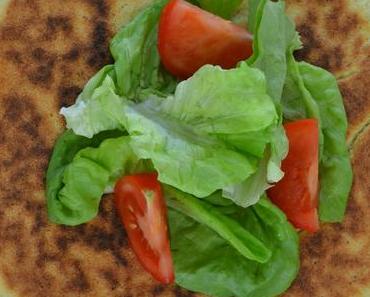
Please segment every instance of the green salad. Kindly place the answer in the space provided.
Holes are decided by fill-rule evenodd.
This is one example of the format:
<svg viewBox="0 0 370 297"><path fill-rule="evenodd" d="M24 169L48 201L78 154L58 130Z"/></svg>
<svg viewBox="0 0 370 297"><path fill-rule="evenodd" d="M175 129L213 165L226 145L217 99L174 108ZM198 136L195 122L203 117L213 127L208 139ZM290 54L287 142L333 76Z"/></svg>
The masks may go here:
<svg viewBox="0 0 370 297"><path fill-rule="evenodd" d="M104 194L115 192L117 209L123 221L132 246L141 263L158 280L169 284L173 280L182 288L216 297L270 297L279 295L289 288L299 270L299 230L316 231L318 227L318 215L321 222L342 222L352 181L352 173L346 142L347 121L342 99L334 76L325 70L294 58L294 51L302 47L299 36L292 21L285 15L285 1L248 0L248 12L240 12L242 0L196 0L190 4L182 0L160 0L144 9L115 35L109 46L114 63L104 67L91 78L73 106L61 108L68 129L57 140L47 173L47 202L49 219L54 223L73 226L89 222L97 216ZM286 124L308 119L316 123L317 131L308 135L312 142L304 144L308 151L295 156L293 133L298 133L305 142L304 128L291 132ZM245 29L232 23L240 13L247 15L248 41ZM134 177L153 172L160 189L147 181ZM304 180L307 184L289 182L290 170ZM203 21L213 24L203 33ZM117 181L129 176L124 185L117 186ZM298 169L293 163L298 159L303 165ZM140 194L145 204L133 199ZM141 187L142 192L131 190L134 186ZM196 63L202 55L210 58ZM250 42L250 52L242 49ZM146 243L138 243L138 237L145 239ZM117 188L127 192L118 195ZM168 240L171 251L161 253L167 249ZM307 165L304 159L313 156ZM161 205L160 195L167 206ZM237 63L229 65L232 57ZM213 36L221 36L214 42Z"/></svg>

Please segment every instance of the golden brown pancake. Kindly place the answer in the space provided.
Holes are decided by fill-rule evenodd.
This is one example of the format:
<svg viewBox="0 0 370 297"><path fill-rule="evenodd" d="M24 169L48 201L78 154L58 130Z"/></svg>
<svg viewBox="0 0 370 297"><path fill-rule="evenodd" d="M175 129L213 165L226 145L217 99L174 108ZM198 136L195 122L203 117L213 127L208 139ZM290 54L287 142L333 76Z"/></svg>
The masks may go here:
<svg viewBox="0 0 370 297"><path fill-rule="evenodd" d="M56 138L64 130L64 124L58 113L60 107L72 104L86 82L99 68L110 61L108 41L120 25L128 21L144 6L153 1L117 0L73 0L63 1L11 0L0 27L0 297L95 297L198 296L175 287L166 287L153 282L136 261L113 207L111 197L106 197L103 201L98 218L87 224L72 228L53 225L48 222L44 194L44 178L48 160ZM302 267L299 277L285 296L294 297L357 297L370 295L370 193L369 189L370 181L370 129L365 128L370 118L369 77L369 27L365 2L337 0L329 1L296 1L287 1L289 13L295 18L306 48L297 53L297 57L328 69L337 75L343 93L350 122L349 138L355 175L355 180L345 222L341 224L324 225L318 234L302 236Z"/></svg>

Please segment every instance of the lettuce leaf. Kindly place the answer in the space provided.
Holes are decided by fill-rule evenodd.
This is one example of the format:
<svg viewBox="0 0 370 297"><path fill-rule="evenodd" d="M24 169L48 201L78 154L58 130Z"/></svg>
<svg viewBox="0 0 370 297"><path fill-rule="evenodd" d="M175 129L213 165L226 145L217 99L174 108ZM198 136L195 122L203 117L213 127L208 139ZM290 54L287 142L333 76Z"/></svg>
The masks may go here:
<svg viewBox="0 0 370 297"><path fill-rule="evenodd" d="M220 16L226 19L230 19L235 13L243 1L244 0L191 0L193 1L188 1L199 6L203 9Z"/></svg>
<svg viewBox="0 0 370 297"><path fill-rule="evenodd" d="M179 84L174 95L166 98L151 96L144 102L135 103L118 96L114 92L113 78L107 76L95 93L103 95L90 97L91 105L99 106L100 114L94 117L95 121L90 124L88 118L93 121L86 107L80 115L72 118L77 120L72 122L70 117L66 116L67 124L77 133L90 137L94 132L90 127L96 128L95 133L105 126L105 119L109 119L109 124L106 128L118 128L128 132L130 136L130 145L138 158L151 160L159 175L159 180L198 197L205 197L217 190L223 189L225 197L244 207L256 203L270 183L278 181L282 176L278 163L285 155L288 146L280 145L286 139L284 132L277 135L276 131L282 131L273 101L266 93L266 80L261 72L242 63L237 69L223 70L219 67L209 65L202 68L191 78ZM205 178L208 182L204 183Z"/></svg>
<svg viewBox="0 0 370 297"><path fill-rule="evenodd" d="M281 98L287 71L287 62L286 55L290 50L300 47L300 42L294 25L285 14L285 3L282 1L275 2L267 1L252 0L248 2L249 13L248 18L248 26L250 31L254 33L254 52L252 57L248 59L247 63L253 67L257 68L264 72L266 78L267 92L274 100L279 115L282 122L281 104ZM270 132L269 138L274 135L273 141L270 141L270 146L266 152L264 146L258 147L258 139L254 139L250 141L263 156L262 161L258 164L258 169L253 175L239 184L230 186L225 189L223 195L228 198L232 198L239 206L247 207L257 202L261 195L273 184L279 181L284 175L280 168L282 160L286 157L288 150L288 142L284 130L279 125Z"/></svg>
<svg viewBox="0 0 370 297"><path fill-rule="evenodd" d="M142 152L141 157L153 159L162 180L198 196L206 196L216 189L215 185L224 187L224 196L245 207L254 204L268 187L282 178L283 174L280 169L280 163L287 151L287 146L275 146L273 136L278 128L276 118L274 124L262 122L266 119L264 112L271 112L272 104L267 110L263 105L256 109L258 100L253 103L249 100L248 110L252 113L240 112L244 116L234 117L238 122L231 122L230 118L224 117L223 122L217 119L219 127L213 127L213 123L207 119L207 113L213 112L211 108L218 112L225 107L219 106L229 104L219 99L220 105L209 104L206 99L211 88L202 87L202 80L193 80L193 84L188 83L188 88L196 102L200 97L205 103L206 108L202 109L192 104L183 104L187 100L188 94L177 96L184 101L179 103L175 100L166 100L167 107L163 105L167 114L175 112L177 107L181 112L180 120L186 119L188 113L193 117L202 117L204 112L205 124L209 129L205 132L196 119L186 125L197 123L197 135L204 134L217 139L218 143L225 143L247 156L250 164L245 168L245 162L241 162L244 166L240 173L239 179L229 174L241 167L231 162L227 155L213 152L212 157L208 156L205 164L200 164L199 160L205 157L205 150L192 151L191 160L198 162L188 164L188 173L179 174L179 156L175 154L171 158L165 157L161 154L147 153ZM111 50L116 62L113 68L114 74L110 72L88 100L79 100L73 107L61 110L67 121L67 126L72 129L78 134L90 137L99 132L110 129L124 129L128 123L124 123L122 113L127 102L122 97L118 97L116 93L139 100L141 95L145 94L149 97L154 91L147 92L151 87L159 89L160 97L164 95L158 83L164 81L156 78L162 77L158 67L148 67L160 61L156 49L152 51L158 59L152 59L150 55L141 56L147 44L150 48L155 47L153 42L155 34L152 26L158 18L163 2L149 8L142 13L131 23L120 31L115 37L111 45ZM230 164L228 166L222 165L215 171L215 166L208 167L208 173L213 173L214 185L210 185L208 189L201 189L196 193L194 179L205 175L195 175L193 179L189 179L189 185L184 185L194 164L199 164L197 172L212 160L216 163ZM245 79L245 87L250 90L266 88L266 82L256 72L250 75L257 75L255 80ZM124 109L132 116L139 111L136 107ZM153 75L150 85L145 72L150 68ZM169 161L177 160L176 166L166 166ZM257 87L250 86L249 80L258 82ZM263 60L263 50L261 50L257 61ZM168 176L175 173L177 182ZM230 107L239 110L234 101ZM279 134L287 143L284 132ZM246 65L242 64L239 69L247 69ZM132 54L125 56L121 53L129 53L131 49ZM181 93L181 85L176 93ZM172 107L167 102L174 102ZM145 75L140 78L137 73ZM151 146L146 142L147 149ZM218 130L213 134L212 129ZM259 27L264 29L264 24ZM262 34L261 40L265 41ZM146 109L151 104L147 103ZM186 172L184 167L181 172ZM151 126L150 122L145 123ZM222 90L222 86L217 89ZM209 143L209 147L214 145ZM221 112L218 117L222 116Z"/></svg>
<svg viewBox="0 0 370 297"><path fill-rule="evenodd" d="M174 95L164 99L157 96L151 96L143 103L133 103L115 94L111 78L107 76L101 87L96 89L95 93L103 95L91 97L91 105L99 106L100 114L92 118L88 112L90 108L84 108L72 118L70 113L66 115L67 125L77 133L89 137L105 128L117 128L127 130L131 137L130 143L139 158L151 160L159 174L159 180L198 197L204 197L219 189L224 189L224 196L244 207L256 203L269 184L278 181L282 176L279 166L281 159L286 154L287 146L276 145L282 140L275 137L277 131L282 130L273 102L266 92L266 82L261 72L242 63L238 68L231 70L223 70L218 67L208 65L199 70L192 78L179 84ZM279 137L285 139L285 134L280 132ZM69 108L79 110L77 105ZM265 152L269 146L269 152L267 156ZM205 177L210 182L204 183ZM256 175L257 167L261 169ZM260 178L265 173L266 177ZM269 179L269 175L275 178Z"/></svg>
<svg viewBox="0 0 370 297"><path fill-rule="evenodd" d="M290 54L289 75L284 90L283 108L284 112L284 117L288 120L293 120L305 118L315 118L319 120L321 131L321 137L320 142L321 146L320 171L320 195L319 212L321 220L327 222L339 222L343 220L348 198L352 183L352 172L349 155L346 143L347 120L342 98L335 77L325 70L304 62L297 63Z"/></svg>
<svg viewBox="0 0 370 297"><path fill-rule="evenodd" d="M305 118L317 118L320 123L320 183L321 187L319 211L321 220L331 222L342 221L352 181L352 174L345 139L347 124L346 117L341 96L334 77L326 71L303 62L298 64L294 59L293 52L302 46L298 34L295 30L295 26L284 12L284 1L250 0L248 4L249 8L249 28L254 34L254 55L248 60L248 64L263 71L266 77L268 92L275 102L278 112L281 112L284 119L290 121ZM279 161L284 154L283 142L279 149L275 149L275 153L280 156L276 157L274 162L269 163L275 168L274 172L279 175L277 168L281 166ZM237 188L241 197L247 189L254 189L247 183ZM343 181L339 184L334 180Z"/></svg>
<svg viewBox="0 0 370 297"><path fill-rule="evenodd" d="M266 93L265 81L261 72L242 64L238 69L226 70L213 66L206 66L201 69L191 78L179 84L174 95L164 100L152 98L140 104L127 104L125 108L125 119L123 125L132 137L131 145L140 158L152 160L162 182L199 197L204 197L219 189L243 182L256 171L259 160L264 158L263 152L266 146L273 140L273 128L277 126L278 119L273 102ZM251 138L262 145L262 156L256 148ZM231 197L235 203L239 203Z"/></svg>
<svg viewBox="0 0 370 297"><path fill-rule="evenodd" d="M266 148L259 163L256 171L249 177L240 183L223 188L223 196L232 200L238 205L243 207L247 207L257 203L260 198L264 193L268 189L275 183L279 181L283 178L284 174L280 168L281 162L286 156L288 152L288 141L286 137L285 132L282 126L273 127L270 137L270 143ZM253 140L252 145L257 141Z"/></svg>
<svg viewBox="0 0 370 297"><path fill-rule="evenodd" d="M264 73L266 77L268 94L273 98L280 112L280 103L287 71L287 65L286 54L292 48L296 49L301 46L294 24L285 13L285 1L280 1L274 2L265 0L261 1L257 0L252 0L248 2L249 10L249 27L254 34L253 51L252 57L248 59L248 64L259 69Z"/></svg>
<svg viewBox="0 0 370 297"><path fill-rule="evenodd" d="M190 217L199 223L206 226L216 232L218 235L224 239L242 255L248 259L262 263L266 263L271 256L271 251L259 240L247 230L240 225L237 221L219 211L219 210L210 203L200 200L193 196L168 186L164 186L164 190L168 206Z"/></svg>
<svg viewBox="0 0 370 297"><path fill-rule="evenodd" d="M178 81L171 76L162 68L157 47L157 28L160 12L167 1L159 1L141 12L134 20L120 30L113 39L110 47L112 55L115 61L114 65L108 65L103 68L89 81L73 106L61 109L61 113L66 119L67 127L72 129L76 134L91 138L96 134L102 131L120 128L118 122L114 120L115 116L112 116L111 112L119 113L119 105L122 97L128 99L138 101L145 99L152 94L164 97L173 92Z"/></svg>
<svg viewBox="0 0 370 297"><path fill-rule="evenodd" d="M67 127L68 128L73 130L75 134L90 138L102 131L104 131L122 128L116 118L122 116L121 109L122 100L116 93L114 69L112 65L108 65L98 72L87 84L83 91L79 96L75 104L67 108L62 108L60 112L66 119Z"/></svg>
<svg viewBox="0 0 370 297"><path fill-rule="evenodd" d="M82 149L89 147L98 147L102 141L108 138L112 138L122 136L122 131L110 131L99 134L92 138L88 138L76 135L70 130L66 130L58 139L56 143L50 160L48 166L46 177L46 190L48 213L50 220L57 223L58 211L59 213L58 206L57 196L63 185L63 177L66 166L71 163L76 154Z"/></svg>
<svg viewBox="0 0 370 297"><path fill-rule="evenodd" d="M106 188L113 185L116 180L125 173L132 172L136 172L139 163L129 144L129 140L128 136L123 136L116 138L106 138L118 134L118 132L112 132L101 134L91 139L78 136L69 131L59 138L54 150L49 166L46 180L47 184L48 212L50 220L58 224L73 225L84 223L94 218L97 214L99 208L99 204Z"/></svg>
<svg viewBox="0 0 370 297"><path fill-rule="evenodd" d="M261 199L256 205L245 209L237 206L215 206L218 210L239 223L243 228L261 241L268 248L272 250L272 256L265 264L250 260L243 256L224 239L205 225L198 222L172 208L169 209L169 222L171 238L171 246L175 267L176 283L189 290L203 293L213 296L227 297L231 296L242 297L248 296L259 297L270 297L278 295L288 288L297 275L299 264L298 236L294 229L287 221L283 213L265 199ZM212 198L213 202L223 200L220 194L218 198Z"/></svg>
<svg viewBox="0 0 370 297"><path fill-rule="evenodd" d="M342 98L335 77L330 73L320 68L301 61L299 67L305 86L315 99L319 107L321 119L321 127L324 139L323 154L320 165L320 183L321 187L320 194L320 203L319 207L320 219L327 222L337 222L343 220L350 190L351 189L353 176L349 154L346 143L347 120Z"/></svg>
<svg viewBox="0 0 370 297"><path fill-rule="evenodd" d="M115 62L114 67L117 79L117 87L119 95L133 100L139 100L146 97L148 94L155 93L158 95L172 93L178 81L168 74L161 65L157 45L157 35L159 18L162 10L167 1L161 0L145 9L140 13L127 25L122 28L114 37L111 42L110 49Z"/></svg>

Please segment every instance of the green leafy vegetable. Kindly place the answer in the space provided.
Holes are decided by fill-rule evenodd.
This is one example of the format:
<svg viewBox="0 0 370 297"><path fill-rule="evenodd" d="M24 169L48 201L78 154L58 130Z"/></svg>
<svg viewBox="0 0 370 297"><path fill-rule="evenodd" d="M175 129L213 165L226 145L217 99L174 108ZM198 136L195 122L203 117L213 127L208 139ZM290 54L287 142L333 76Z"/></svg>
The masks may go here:
<svg viewBox="0 0 370 297"><path fill-rule="evenodd" d="M320 120L320 111L317 103L305 86L304 81L302 77L300 72L299 65L295 60L292 52L288 54L288 73L284 89L283 97L282 101L283 109L284 119L291 121L304 118L316 118Z"/></svg>
<svg viewBox="0 0 370 297"><path fill-rule="evenodd" d="M67 130L59 137L54 147L53 153L49 164L46 176L46 188L48 212L49 217L53 222L57 222L57 217L58 207L57 196L63 185L63 177L66 166L71 163L76 154L82 149L89 147L97 147L106 138L122 136L122 132L118 131L111 132L111 131L102 133L97 135L91 139L76 135L71 130Z"/></svg>
<svg viewBox="0 0 370 297"><path fill-rule="evenodd" d="M302 77L300 73L299 66L294 57L293 54L294 49L290 49L292 50L287 54L288 68L287 76L283 92L282 104L284 120L288 121L292 121L300 119L311 118L315 118L319 120L320 128L319 134L320 156L320 161L322 157L324 141L321 126L320 112L317 104L311 94L306 88Z"/></svg>
<svg viewBox="0 0 370 297"><path fill-rule="evenodd" d="M285 1L279 1L275 2L269 1L250 0L248 4L249 6L249 27L254 34L253 52L253 56L248 60L248 64L263 71L266 77L268 93L274 100L277 106L280 111L280 102L287 71L286 53L292 48L296 49L301 45L293 22L288 17L285 13Z"/></svg>
<svg viewBox="0 0 370 297"><path fill-rule="evenodd" d="M174 95L164 100L153 98L139 104L127 104L125 108L125 121L124 126L132 137L131 145L140 158L152 160L162 182L199 197L204 197L219 189L242 182L254 173L259 160L264 158L263 154L264 148L272 139L272 127L276 127L278 119L272 100L265 94L265 81L262 73L243 64L239 68L227 71L215 66L205 66L190 79L179 84ZM262 145L262 156L258 151L252 139Z"/></svg>
<svg viewBox="0 0 370 297"><path fill-rule="evenodd" d="M324 139L323 156L320 165L320 183L321 187L320 194L320 204L319 208L320 216L320 220L328 222L337 222L343 220L349 194L352 184L352 172L350 159L346 143L347 121L342 99L335 77L330 73L318 67L302 62L299 67L305 86L315 99L319 107L321 119L321 127Z"/></svg>
<svg viewBox="0 0 370 297"><path fill-rule="evenodd" d="M232 200L237 204L243 207L247 207L256 203L268 188L270 188L272 184L278 182L282 178L284 174L280 168L281 161L286 157L288 150L288 143L283 126L276 126L272 131L270 135L270 144L265 150L257 169L253 174L241 183L226 187L223 190L223 196ZM256 143L255 139L252 143Z"/></svg>
<svg viewBox="0 0 370 297"><path fill-rule="evenodd" d="M106 137L117 135L117 132L102 134L90 139L74 135L72 132L68 131L58 141L55 147L52 158L50 162L47 174L47 185L48 211L50 220L56 223L68 225L76 225L87 222L96 216L101 198L106 188L112 186L116 179L125 173L134 171L137 167L138 161L131 149L129 145L129 139L126 135L116 138L108 138Z"/></svg>
<svg viewBox="0 0 370 297"><path fill-rule="evenodd" d="M320 218L324 221L334 222L342 221L352 180L350 164L345 141L345 137L347 126L346 117L341 96L334 77L324 70L305 63L297 63L294 58L293 51L301 47L300 39L294 25L284 13L284 1L275 2L264 0L249 0L249 28L254 34L254 55L247 61L250 65L263 71L266 76L268 92L275 101L278 111L282 111L285 120L295 120L305 118L317 118L320 122L320 183L321 187L320 200ZM280 159L284 154L284 144L272 149L275 153L274 162L269 163L275 168L274 172L279 176ZM234 189L242 197L247 188L253 189L249 181ZM335 180L343 180L343 183L336 183ZM260 167L258 173L264 168ZM261 183L261 178L256 180Z"/></svg>
<svg viewBox="0 0 370 297"><path fill-rule="evenodd" d="M265 199L261 199L259 203L246 209L235 206L218 207L218 210L230 216L248 231L265 244L272 252L272 256L269 261L264 264L249 260L241 255L229 242L203 224L201 224L173 209L169 209L169 221L171 237L171 247L175 266L176 282L181 286L187 289L215 296L226 297L232 296L243 297L249 296L258 297L272 297L284 292L290 285L296 276L299 264L298 237L294 229L287 221L283 213ZM188 197L179 197L180 201Z"/></svg>
<svg viewBox="0 0 370 297"><path fill-rule="evenodd" d="M320 220L328 222L339 222L343 219L352 182L352 173L350 161L346 143L347 121L342 98L334 76L323 69L316 67L304 62L297 63L290 54L289 75L284 91L284 96L283 105L285 118L289 120L294 120L304 118L316 118L320 121L321 135L320 184L320 202L319 206Z"/></svg>
<svg viewBox="0 0 370 297"><path fill-rule="evenodd" d="M192 0L194 1L190 1L204 9L210 12L220 16L224 18L229 19L233 16L243 1L244 0Z"/></svg>
<svg viewBox="0 0 370 297"><path fill-rule="evenodd" d="M67 127L73 130L76 134L91 138L98 133L104 131L122 128L116 118L122 117L122 100L116 93L114 78L113 66L110 65L105 67L94 76L88 83L83 91L78 98L75 104L67 108L62 108L61 113L65 118L67 123Z"/></svg>
<svg viewBox="0 0 370 297"><path fill-rule="evenodd" d="M248 30L253 34L255 34L260 24L264 8L268 0L248 0L248 19L247 17L248 25ZM253 42L256 43L257 37L256 35Z"/></svg>
<svg viewBox="0 0 370 297"><path fill-rule="evenodd" d="M115 65L114 69L117 77L117 86L119 95L135 100L142 98L146 98L147 95L154 92L158 95L172 93L176 85L176 80L171 76L161 67L157 44L158 21L162 10L167 1L161 0L141 12L134 20L124 27L116 34L111 43L110 47L112 55L115 61Z"/></svg>
<svg viewBox="0 0 370 297"><path fill-rule="evenodd" d="M151 159L161 181L199 197L204 197L219 189L224 189L224 195L243 207L256 203L270 183L277 182L282 176L280 169L280 161L286 154L287 146L277 145L286 139L284 133L279 134L280 138L274 137L280 126L273 102L266 93L266 82L261 72L242 63L237 69L226 70L213 66L205 66L190 79L179 84L174 95L162 100L153 96L141 103L132 103L115 95L111 79L107 77L100 88L94 92L103 96L92 96L89 106L94 104L99 107L100 113L93 118L89 118L89 108L69 107L83 112L71 118L71 111L66 116L67 123L76 133L91 137L93 132L101 131L105 127L126 129L131 136L131 144L136 154L142 159ZM264 151L270 146L268 156ZM210 181L206 183L202 182L205 178ZM107 126L105 119L110 119Z"/></svg>
<svg viewBox="0 0 370 297"><path fill-rule="evenodd" d="M171 187L165 186L165 195L167 200L167 204L172 208L190 217L199 223L208 227L215 231L220 236L228 242L232 246L243 256L249 259L257 261L257 262L266 263L271 256L271 251L260 241L244 228L235 220L225 215L209 203L200 200L188 194Z"/></svg>
<svg viewBox="0 0 370 297"><path fill-rule="evenodd" d="M72 129L76 134L91 138L94 135L102 131L120 128L115 118L119 117L121 97L138 101L145 99L152 94L159 96L166 96L174 91L177 81L161 68L159 54L157 48L157 26L160 13L166 1L161 1L144 10L129 24L125 26L116 34L111 43L111 51L115 61L114 65L108 65L103 68L89 81L73 106L61 109L61 113L66 119L68 128Z"/></svg>
<svg viewBox="0 0 370 297"><path fill-rule="evenodd" d="M286 53L301 46L294 25L284 13L285 6L283 1L276 2L252 0L248 2L249 12L249 28L254 34L254 55L248 60L248 64L263 71L266 77L267 89L268 93L274 100L277 110L281 116L281 98L287 71L287 64ZM286 138L285 133L281 126L276 126L269 132L270 147L267 152L263 145L259 147L257 138L250 142L260 154L264 154L263 159L259 164L258 170L250 177L238 185L229 186L224 192L224 197L231 197L239 205L246 207L257 202L259 198L272 184L277 182L283 177L283 173L280 169L282 159L286 157L288 150L288 142ZM274 135L272 141L270 134Z"/></svg>

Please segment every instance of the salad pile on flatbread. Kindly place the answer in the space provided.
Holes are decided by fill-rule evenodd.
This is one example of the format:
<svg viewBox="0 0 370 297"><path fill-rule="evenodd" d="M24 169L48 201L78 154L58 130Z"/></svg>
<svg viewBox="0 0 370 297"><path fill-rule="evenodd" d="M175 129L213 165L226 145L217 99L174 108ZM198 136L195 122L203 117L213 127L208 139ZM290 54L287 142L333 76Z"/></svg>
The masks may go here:
<svg viewBox="0 0 370 297"><path fill-rule="evenodd" d="M88 222L97 216L103 194L114 192L116 208L120 215L131 245L140 263L157 281L167 284L174 282L186 289L214 296L278 296L290 286L299 271L298 229L316 233L320 222L340 222L343 218L352 181L352 173L346 142L347 121L342 99L334 76L325 70L294 58L294 51L302 47L299 36L292 21L286 15L283 1L248 1L248 30L225 19L234 16L241 1L202 1L192 4L182 0L156 2L144 10L114 36L109 46L114 62L102 68L87 84L73 106L60 109L69 129L57 141L47 172L47 199L49 219L55 223L73 226Z"/></svg>
<svg viewBox="0 0 370 297"><path fill-rule="evenodd" d="M192 4L182 0L156 2L144 10L114 36L109 46L114 62L102 68L87 84L73 106L60 109L69 129L57 140L47 173L48 218L55 223L73 226L88 222L97 216L103 194L114 192L116 205L134 251L142 265L156 279L165 284L175 282L186 289L214 296L275 296L285 291L296 277L299 267L298 229L316 233L320 222L340 222L343 218L352 181L352 172L345 140L347 121L342 99L334 76L325 70L305 62L297 62L293 53L302 46L293 22L286 15L283 1L248 1L248 30L225 19L234 15L241 1L202 1Z"/></svg>

